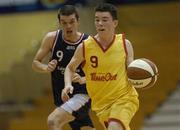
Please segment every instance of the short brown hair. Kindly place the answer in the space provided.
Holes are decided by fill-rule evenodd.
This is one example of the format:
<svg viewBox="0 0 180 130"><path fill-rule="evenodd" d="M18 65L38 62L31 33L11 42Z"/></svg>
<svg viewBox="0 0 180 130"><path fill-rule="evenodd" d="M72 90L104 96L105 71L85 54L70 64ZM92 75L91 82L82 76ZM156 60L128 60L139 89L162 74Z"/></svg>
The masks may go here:
<svg viewBox="0 0 180 130"><path fill-rule="evenodd" d="M109 12L111 15L113 19L113 20L117 20L117 10L115 6L111 4L107 3L103 3L99 4L95 9L95 12Z"/></svg>
<svg viewBox="0 0 180 130"><path fill-rule="evenodd" d="M58 10L58 20L60 20L60 16L63 15L68 16L72 14L75 14L76 19L79 20L79 15L75 7L76 6L70 5L64 5L63 7Z"/></svg>

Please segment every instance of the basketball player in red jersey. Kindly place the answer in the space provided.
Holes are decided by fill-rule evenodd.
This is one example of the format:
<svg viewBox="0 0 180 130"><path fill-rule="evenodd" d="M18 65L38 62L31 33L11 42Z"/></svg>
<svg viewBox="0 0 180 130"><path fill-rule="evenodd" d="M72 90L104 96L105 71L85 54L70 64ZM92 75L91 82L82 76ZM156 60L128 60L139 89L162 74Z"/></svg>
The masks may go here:
<svg viewBox="0 0 180 130"><path fill-rule="evenodd" d="M128 64L133 61L134 57L132 45L129 41L125 39L123 34L115 34L115 29L118 24L117 15L117 10L112 4L102 3L96 7L95 12L95 23L97 34L92 37L88 37L83 43L79 45L75 53L70 62L66 68L65 73L65 87L62 94L62 99L67 101L67 94L72 93L75 88L72 85L72 76L79 64L84 63L83 69L85 73L86 79L86 85L88 93L92 101L92 108L95 112L104 128L108 130L130 130L129 124L138 109L139 105L138 95L135 89L131 85L128 80L127 73L126 69Z"/></svg>

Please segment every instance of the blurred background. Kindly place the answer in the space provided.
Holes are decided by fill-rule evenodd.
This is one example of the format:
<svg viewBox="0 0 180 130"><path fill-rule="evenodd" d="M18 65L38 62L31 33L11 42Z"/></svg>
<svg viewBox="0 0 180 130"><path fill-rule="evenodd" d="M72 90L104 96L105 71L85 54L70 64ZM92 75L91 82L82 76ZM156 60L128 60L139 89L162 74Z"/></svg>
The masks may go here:
<svg viewBox="0 0 180 130"><path fill-rule="evenodd" d="M31 66L33 58L40 45L42 39L47 32L58 29L57 9L67 4L72 4L77 6L80 16L80 31L90 34L95 34L94 21L94 7L97 3L104 2L108 2L116 5L118 9L119 25L116 32L125 33L127 39L131 41L133 45L135 54L135 58L147 58L153 61L157 66L159 70L159 76L157 82L153 88L146 90L138 90L140 101L140 108L130 124L132 129L133 130L180 130L180 46L180 0L0 0L0 130L48 130L46 123L46 119L48 115L54 108L50 80L50 75L40 74L32 71ZM102 129L93 113L91 113L95 126L97 130L102 130ZM70 130L69 126L65 126L63 130Z"/></svg>

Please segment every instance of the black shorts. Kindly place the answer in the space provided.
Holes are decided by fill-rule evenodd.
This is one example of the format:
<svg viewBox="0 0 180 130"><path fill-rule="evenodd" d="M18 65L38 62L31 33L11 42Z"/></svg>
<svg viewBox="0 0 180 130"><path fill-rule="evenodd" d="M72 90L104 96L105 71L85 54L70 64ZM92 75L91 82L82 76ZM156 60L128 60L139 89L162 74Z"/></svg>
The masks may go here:
<svg viewBox="0 0 180 130"><path fill-rule="evenodd" d="M89 111L87 114L80 118L76 117L75 120L74 120L68 124L71 126L72 130L80 130L81 127L88 126L94 128L94 127L89 115Z"/></svg>
<svg viewBox="0 0 180 130"><path fill-rule="evenodd" d="M81 127L85 126L89 126L93 128L93 124L90 118L89 113L91 105L90 100L90 98L86 95L88 94L76 94L66 102L60 106L62 107L61 108L73 115L75 118L75 120L69 123L72 129L75 130L80 130Z"/></svg>

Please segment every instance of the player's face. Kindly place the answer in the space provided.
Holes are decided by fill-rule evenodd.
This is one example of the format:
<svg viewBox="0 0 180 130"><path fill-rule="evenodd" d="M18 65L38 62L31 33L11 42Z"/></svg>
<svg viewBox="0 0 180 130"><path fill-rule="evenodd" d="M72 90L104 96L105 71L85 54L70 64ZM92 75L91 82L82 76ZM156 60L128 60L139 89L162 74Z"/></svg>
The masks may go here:
<svg viewBox="0 0 180 130"><path fill-rule="evenodd" d="M68 16L62 15L60 17L60 24L62 27L63 32L65 37L67 37L67 38L72 36L75 35L76 35L76 33L78 30L78 21L75 15L76 14L73 14Z"/></svg>
<svg viewBox="0 0 180 130"><path fill-rule="evenodd" d="M113 19L110 13L108 12L96 12L95 15L95 21L96 31L97 31L99 35L105 35L103 36L110 34L114 34L115 29L117 25L117 20L113 20Z"/></svg>

